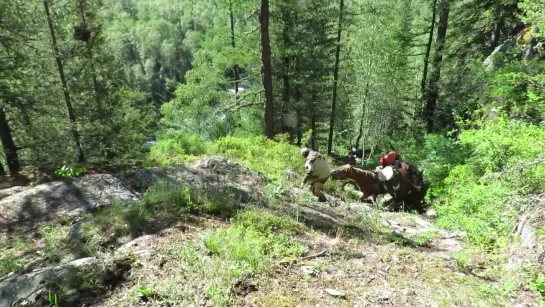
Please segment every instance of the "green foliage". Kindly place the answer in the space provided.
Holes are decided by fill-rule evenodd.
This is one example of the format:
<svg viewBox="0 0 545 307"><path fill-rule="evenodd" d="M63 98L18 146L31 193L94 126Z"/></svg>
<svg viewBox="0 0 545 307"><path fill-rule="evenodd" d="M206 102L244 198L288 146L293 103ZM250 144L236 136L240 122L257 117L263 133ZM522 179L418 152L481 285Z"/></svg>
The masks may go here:
<svg viewBox="0 0 545 307"><path fill-rule="evenodd" d="M456 138L438 134L426 134L424 146L411 145L405 150L401 151L403 158L415 164L423 173L424 181L433 184L433 188L441 188L444 179L449 176L449 172L456 166L464 163L468 150L467 146L460 143Z"/></svg>
<svg viewBox="0 0 545 307"><path fill-rule="evenodd" d="M487 111L492 107L506 114L511 118L519 119L538 124L545 121L545 94L542 93L545 86L545 64L538 60L532 60L525 63L521 63L512 61L507 65L494 72L490 77L490 84L486 93L486 98L485 102L489 103L484 110Z"/></svg>
<svg viewBox="0 0 545 307"><path fill-rule="evenodd" d="M542 301L545 301L545 278L542 273L532 279L530 282L530 289L539 293L540 296Z"/></svg>
<svg viewBox="0 0 545 307"><path fill-rule="evenodd" d="M180 250L182 280L188 280L189 276L203 282L206 295L218 306L231 306L233 302L233 286L258 273L262 273L273 260L289 260L302 254L306 250L292 238L293 234L305 228L303 225L299 224L288 218L275 216L265 212L255 210L243 211L233 219L233 224L227 228L222 228L203 238L206 249L213 253L214 257L203 257L196 248L185 246ZM165 295L172 296L176 291L166 291ZM184 300L179 297L177 301Z"/></svg>
<svg viewBox="0 0 545 307"><path fill-rule="evenodd" d="M185 133L176 131L167 131L160 137L156 144L151 147L148 159L160 165L165 165L183 163L188 162L206 153L208 149L208 144L203 141L198 135Z"/></svg>
<svg viewBox="0 0 545 307"><path fill-rule="evenodd" d="M0 255L0 276L3 276L11 272L14 272L18 270L22 267L22 264L16 256L11 253L7 252L3 252L1 257Z"/></svg>
<svg viewBox="0 0 545 307"><path fill-rule="evenodd" d="M459 136L459 147L470 149L466 152L467 158L458 160L460 164L452 168L447 178L439 183L434 183L442 188L436 206L439 217L438 225L449 228L455 228L467 231L471 242L491 250L502 246L508 237L516 219L517 207L513 200L515 196L530 193L544 188L543 184L545 177L545 165L539 164L523 167L524 163L529 163L542 156L542 149L545 144L545 130L540 126L531 125L517 120L504 120L500 118L494 123L486 123L478 129L471 129L462 131ZM492 176L495 171L498 176Z"/></svg>
<svg viewBox="0 0 545 307"><path fill-rule="evenodd" d="M190 210L195 208L195 203L193 202L191 193L189 188L182 185L176 182L166 182L160 181L149 189L143 198L142 203L145 209L152 212L164 212L174 216L186 210Z"/></svg>
<svg viewBox="0 0 545 307"><path fill-rule="evenodd" d="M246 228L252 228L263 235L267 235L275 233L285 233L289 234L302 232L306 229L305 225L297 222L291 219L270 214L266 214L261 210L246 210L236 215L232 220L233 225L239 225Z"/></svg>
<svg viewBox="0 0 545 307"><path fill-rule="evenodd" d="M143 197L142 200L133 202L126 204L114 204L109 206L98 213L92 220L85 224L82 240L87 243L86 247L95 250L100 241L106 239L100 236L101 233L111 233L117 238L129 235L135 237L153 229L159 222L166 223L176 219L182 213L194 210L195 206L194 199L190 191L187 187L174 183L160 181L151 187Z"/></svg>
<svg viewBox="0 0 545 307"><path fill-rule="evenodd" d="M430 232L422 232L417 235L414 239L415 242L420 246L429 246L429 245L434 238L437 238L441 236L437 234L437 233L429 231Z"/></svg>
<svg viewBox="0 0 545 307"><path fill-rule="evenodd" d="M264 269L270 258L277 259L293 258L303 253L304 249L287 233L264 232L263 230L271 227L271 221L280 221L280 218L265 218L260 220L254 219L255 224L250 224L242 222L237 223L226 229L219 230L209 237L204 242L206 247L213 253L222 257L238 262L242 262L247 266L248 274L252 274ZM293 223L290 221L282 223ZM267 215L265 212L261 214Z"/></svg>
<svg viewBox="0 0 545 307"><path fill-rule="evenodd" d="M55 171L55 175L60 178L67 178L71 177L80 176L86 173L86 171L85 167L81 166L77 166L71 167L66 165L62 165L64 166L56 170Z"/></svg>
<svg viewBox="0 0 545 307"><path fill-rule="evenodd" d="M48 303L48 307L58 307L59 305L58 298L57 294L51 291L49 291L48 294L48 299L47 297Z"/></svg>
<svg viewBox="0 0 545 307"><path fill-rule="evenodd" d="M525 9L526 13L522 18L525 23L529 23L538 27L541 29L545 28L545 19L542 13L545 8L545 4L539 1L523 0L525 1L520 1L519 6L520 8ZM543 31L536 33L536 37L543 37Z"/></svg>
<svg viewBox="0 0 545 307"><path fill-rule="evenodd" d="M60 225L56 226L46 226L41 229L41 234L44 241L45 246L45 250L52 253L60 252L67 245L69 228L65 226Z"/></svg>
<svg viewBox="0 0 545 307"><path fill-rule="evenodd" d="M286 142L276 142L260 136L258 137L242 138L228 137L220 139L213 144L211 151L216 154L220 154L230 159L236 160L247 167L264 175L269 179L275 182L282 182L286 170L290 169L300 171L303 166L303 159L300 154L300 149Z"/></svg>

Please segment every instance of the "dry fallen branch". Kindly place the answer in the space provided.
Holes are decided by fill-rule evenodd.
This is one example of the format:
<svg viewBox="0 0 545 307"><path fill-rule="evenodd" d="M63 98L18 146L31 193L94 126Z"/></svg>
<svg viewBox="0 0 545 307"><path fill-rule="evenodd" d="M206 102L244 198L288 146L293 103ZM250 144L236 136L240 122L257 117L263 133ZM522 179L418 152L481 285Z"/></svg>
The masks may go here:
<svg viewBox="0 0 545 307"><path fill-rule="evenodd" d="M251 18L255 16L260 12L259 10L255 10L254 12L247 17L246 16L245 21L247 21Z"/></svg>
<svg viewBox="0 0 545 307"><path fill-rule="evenodd" d="M228 115L228 117L232 116L234 113L243 108L248 107L260 105L264 105L263 104L262 102L253 102L251 103L243 104L230 109L231 111Z"/></svg>
<svg viewBox="0 0 545 307"><path fill-rule="evenodd" d="M298 262L302 262L301 261L313 259L325 256L329 250L330 249L326 249L322 251L315 254L298 258L292 260L287 263L290 265L292 265Z"/></svg>
<svg viewBox="0 0 545 307"><path fill-rule="evenodd" d="M296 259L299 261L312 259L321 257L326 255L326 254L329 250L330 249L326 249L318 253L311 255L299 258L300 259Z"/></svg>

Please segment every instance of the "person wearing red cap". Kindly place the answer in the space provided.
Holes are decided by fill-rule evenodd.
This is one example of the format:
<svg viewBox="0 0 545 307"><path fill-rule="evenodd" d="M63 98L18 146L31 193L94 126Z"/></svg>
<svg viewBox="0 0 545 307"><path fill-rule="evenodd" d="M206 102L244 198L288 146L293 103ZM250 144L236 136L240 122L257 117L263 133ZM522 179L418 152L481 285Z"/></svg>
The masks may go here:
<svg viewBox="0 0 545 307"><path fill-rule="evenodd" d="M395 169L401 168L407 170L411 174L412 180L411 180L414 187L419 191L421 190L422 180L422 174L412 165L406 161L402 160L401 156L397 152L392 150L386 155L379 159L379 163L382 167L391 166Z"/></svg>
<svg viewBox="0 0 545 307"><path fill-rule="evenodd" d="M394 151L390 151L389 153L381 158L380 157L379 164L384 167L389 166L393 166L395 163L400 161L401 159L400 155L396 152Z"/></svg>

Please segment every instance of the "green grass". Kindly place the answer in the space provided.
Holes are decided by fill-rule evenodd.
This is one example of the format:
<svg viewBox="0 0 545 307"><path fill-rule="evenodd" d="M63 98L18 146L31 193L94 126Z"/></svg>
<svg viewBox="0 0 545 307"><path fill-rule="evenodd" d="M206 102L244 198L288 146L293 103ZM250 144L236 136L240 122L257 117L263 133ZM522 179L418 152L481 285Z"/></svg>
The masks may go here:
<svg viewBox="0 0 545 307"><path fill-rule="evenodd" d="M406 154L415 157L415 163L422 166L425 180L432 185L427 199L432 199L438 215L437 225L444 228L467 231L469 243L491 252L502 249L511 239L511 231L516 221L519 208L517 198L523 199L532 193L545 189L545 164L538 164L523 170L509 171L522 164L532 161L538 157L543 157L542 150L545 146L545 129L540 126L527 124L521 121L500 119L497 122L462 130L457 139L432 135L428 136L426 145L415 150L419 154ZM498 177L486 178L492 173L500 173Z"/></svg>
<svg viewBox="0 0 545 307"><path fill-rule="evenodd" d="M427 231L429 232L423 232L419 233L414 239L413 237L414 242L420 246L424 246L425 247L429 246L432 240L441 236L435 232L431 231Z"/></svg>
<svg viewBox="0 0 545 307"><path fill-rule="evenodd" d="M11 253L7 252L4 252L0 258L0 276L3 276L11 272L13 272L19 270L22 266L22 264L20 260L16 256Z"/></svg>
<svg viewBox="0 0 545 307"><path fill-rule="evenodd" d="M151 302L160 303L174 303L184 305L197 304L202 300L210 300L217 306L233 306L233 293L238 284L248 281L257 274L265 272L272 263L294 258L303 254L306 249L294 240L293 236L307 228L303 225L298 223L287 217L280 217L272 215L264 211L254 209L242 212L232 219L232 225L205 234L199 239L192 243L186 244L179 248L179 263L174 275L161 282L156 287L146 286L146 291L154 293L148 296Z"/></svg>

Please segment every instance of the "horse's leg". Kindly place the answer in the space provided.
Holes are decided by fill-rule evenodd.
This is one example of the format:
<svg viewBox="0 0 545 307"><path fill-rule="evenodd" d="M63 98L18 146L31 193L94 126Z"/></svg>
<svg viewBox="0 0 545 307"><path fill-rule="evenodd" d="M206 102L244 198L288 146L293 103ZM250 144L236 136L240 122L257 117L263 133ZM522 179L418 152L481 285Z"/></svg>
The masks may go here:
<svg viewBox="0 0 545 307"><path fill-rule="evenodd" d="M349 180L350 181L347 181L343 184L341 189L344 191L344 190L346 186L346 185L351 184L357 189L357 187L355 183L353 181Z"/></svg>
<svg viewBox="0 0 545 307"><path fill-rule="evenodd" d="M359 199L360 202L363 202L372 194L367 192L362 191L363 194Z"/></svg>

